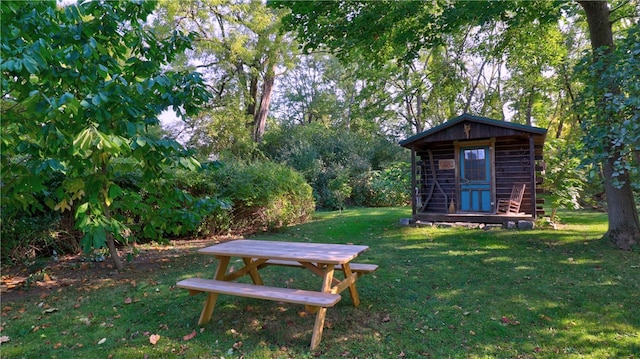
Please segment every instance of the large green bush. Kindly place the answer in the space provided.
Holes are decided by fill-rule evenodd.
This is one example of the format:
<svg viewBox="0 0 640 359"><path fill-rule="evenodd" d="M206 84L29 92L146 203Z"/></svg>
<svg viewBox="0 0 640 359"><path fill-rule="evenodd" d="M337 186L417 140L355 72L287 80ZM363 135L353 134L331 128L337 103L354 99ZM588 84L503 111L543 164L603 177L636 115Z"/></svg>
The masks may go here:
<svg viewBox="0 0 640 359"><path fill-rule="evenodd" d="M188 187L189 191L200 196L206 195L219 197L230 203L230 207L217 210L207 217L204 226L200 230L204 233L222 234L229 232L240 232L260 230L267 230L272 231L293 224L306 221L316 208L311 188L306 182L303 176L290 168L283 165L271 162L256 162L247 164L234 161L204 172L196 177L191 177L183 180L182 184Z"/></svg>
<svg viewBox="0 0 640 359"><path fill-rule="evenodd" d="M409 162L399 162L389 166L385 170L373 171L363 174L360 178L356 179L357 183L354 187L354 192L352 197L356 205L371 207L379 207L402 206L409 204L411 199L409 190L411 177Z"/></svg>
<svg viewBox="0 0 640 359"><path fill-rule="evenodd" d="M406 178L399 176L390 176L386 169L403 160L402 148L383 137L365 133L360 133L340 128L329 128L317 123L300 126L285 126L273 128L266 133L261 148L266 156L277 162L285 164L300 172L311 186L319 208L332 210L341 209L348 205L385 206L392 202L404 204L404 199L394 199L392 193L404 193L411 187L407 184L410 174L407 170Z"/></svg>

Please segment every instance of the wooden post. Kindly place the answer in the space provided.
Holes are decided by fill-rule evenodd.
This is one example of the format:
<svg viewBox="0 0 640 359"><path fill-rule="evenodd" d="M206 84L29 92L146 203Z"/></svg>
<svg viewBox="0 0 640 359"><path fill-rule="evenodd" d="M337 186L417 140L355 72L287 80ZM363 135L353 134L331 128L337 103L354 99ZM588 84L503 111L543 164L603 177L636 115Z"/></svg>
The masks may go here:
<svg viewBox="0 0 640 359"><path fill-rule="evenodd" d="M534 220L537 218L536 209L536 189L537 191L536 183L536 179L535 156L535 150L534 135L529 133L529 148L530 154L529 158L530 164L530 182L531 200L532 216Z"/></svg>
<svg viewBox="0 0 640 359"><path fill-rule="evenodd" d="M416 163L416 154L415 147L412 146L411 151L411 158L412 180L411 196L412 200L412 213L414 217L417 213L417 209L416 186L416 170L417 172Z"/></svg>

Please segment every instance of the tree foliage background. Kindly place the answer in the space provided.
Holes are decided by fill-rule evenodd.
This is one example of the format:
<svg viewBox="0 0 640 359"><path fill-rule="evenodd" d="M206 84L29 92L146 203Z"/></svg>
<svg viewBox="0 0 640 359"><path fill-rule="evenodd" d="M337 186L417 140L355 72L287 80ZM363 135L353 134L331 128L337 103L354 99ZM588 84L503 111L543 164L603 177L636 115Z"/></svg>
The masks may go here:
<svg viewBox="0 0 640 359"><path fill-rule="evenodd" d="M21 228L57 228L54 249L77 250L75 229L80 232L85 249L116 245L139 239L162 240L170 236L191 235L214 223L213 232L231 227L230 219L257 200L243 187L240 178L255 178L265 211L280 190L300 181L299 173L312 191L299 193L270 223L289 223L290 218L304 218L310 209L304 201L328 210L353 205L396 205L408 202L409 161L396 142L433 127L464 112L548 128L548 192L553 206L614 208L609 235L622 223L631 223L621 247L637 242L640 153L639 2L618 0L605 4L613 46L592 49L589 3L549 2L350 1L338 2L202 0L147 2L86 2L62 7L53 2L1 2L2 40L0 69L2 73L1 130L3 249L9 241L28 242L37 237L23 235ZM257 172L281 173L281 164L295 170L287 180L278 175L278 184L266 182ZM161 128L158 117L163 112L177 115L170 127ZM207 182L236 178L225 187ZM51 235L42 235L39 240L49 243Z"/></svg>
<svg viewBox="0 0 640 359"><path fill-rule="evenodd" d="M402 88L405 113L412 115L410 122L416 131L421 131L424 120L420 115L441 107L454 114L470 111L483 115L505 119L508 111L512 121L550 128L551 135L588 143L580 157L583 163L594 167L608 206L609 228L606 236L622 249L628 249L640 240L640 223L636 204L638 169L638 93L636 84L627 83L627 78L634 82L639 72L635 35L638 27L640 4L624 0L568 3L548 1L522 2L364 2L360 1L330 2L271 1L273 7L290 9L291 13L284 18L285 28L296 32L306 51L332 51L345 63L367 64L377 69L391 62L407 74L421 65L420 75L445 68L430 68L432 57L439 48L446 53L445 62L454 86L450 92L444 91L417 76L402 84L413 84ZM580 147L575 141L570 147Z"/></svg>

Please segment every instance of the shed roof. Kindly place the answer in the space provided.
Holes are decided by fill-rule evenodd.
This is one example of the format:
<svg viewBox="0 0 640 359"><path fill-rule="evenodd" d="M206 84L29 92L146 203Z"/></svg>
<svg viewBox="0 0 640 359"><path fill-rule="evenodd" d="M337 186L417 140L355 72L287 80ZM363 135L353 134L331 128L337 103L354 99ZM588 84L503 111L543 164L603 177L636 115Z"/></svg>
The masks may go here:
<svg viewBox="0 0 640 359"><path fill-rule="evenodd" d="M408 138L398 143L404 147L409 147L416 142L423 140L432 135L447 129L462 122L473 122L485 125L497 127L511 130L523 133L529 133L546 138L547 129L519 124L482 117L470 115L465 113L442 124Z"/></svg>

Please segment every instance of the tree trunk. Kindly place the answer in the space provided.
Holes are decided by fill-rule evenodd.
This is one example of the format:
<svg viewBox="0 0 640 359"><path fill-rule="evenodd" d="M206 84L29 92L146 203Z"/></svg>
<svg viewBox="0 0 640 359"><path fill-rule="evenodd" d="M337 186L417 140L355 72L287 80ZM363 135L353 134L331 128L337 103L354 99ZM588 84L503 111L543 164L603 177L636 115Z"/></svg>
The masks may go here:
<svg viewBox="0 0 640 359"><path fill-rule="evenodd" d="M603 165L603 170L605 179L604 186L606 196L609 226L608 231L605 237L609 239L619 248L625 250L631 250L632 246L638 243L640 239L640 222L636 208L633 191L630 184L630 177L627 171L623 174L618 176L619 180L625 183L621 188L617 188L613 185L611 180L613 176L615 158L609 157Z"/></svg>
<svg viewBox="0 0 640 359"><path fill-rule="evenodd" d="M106 230L106 242L115 268L119 271L123 271L123 265L118 254L113 234L111 233L110 230ZM103 213L108 223L110 223L112 218L110 210L109 205L106 204L106 196L102 195L100 200L102 203L103 209ZM108 172L107 170L108 166L108 162L103 162L101 170L102 171L102 175L107 176ZM104 189L104 193L108 193L108 187Z"/></svg>
<svg viewBox="0 0 640 359"><path fill-rule="evenodd" d="M528 99L526 113L525 118L526 116L526 125L528 126L532 126L532 110L534 101L535 89L536 88L532 87L529 94Z"/></svg>
<svg viewBox="0 0 640 359"><path fill-rule="evenodd" d="M462 112L464 113L468 113L471 103L481 79L483 75L484 68L488 61L489 56L485 56L480 68L476 79L472 86L463 110Z"/></svg>
<svg viewBox="0 0 640 359"><path fill-rule="evenodd" d="M640 223L630 182L629 172L625 171L617 176L618 180L624 183L619 189L613 185L614 163L620 154L615 148L608 148L608 159L603 163L604 183L608 212L609 229L605 235L621 249L628 250L640 240ZM609 15L608 5L606 1L579 1L586 14L590 34L590 38L595 61L606 60L606 56L614 50L614 44L612 30ZM620 88L608 88L609 92L614 93L619 92ZM603 98L600 106L606 106ZM598 49L605 49L602 53L597 52Z"/></svg>
<svg viewBox="0 0 640 359"><path fill-rule="evenodd" d="M257 113L255 117L254 126L254 140L259 143L261 142L264 134L266 125L273 87L275 79L275 69L272 65L272 67L268 69L265 76L262 90L262 94L259 107Z"/></svg>
<svg viewBox="0 0 640 359"><path fill-rule="evenodd" d="M247 109L246 113L254 118L256 115L256 108L258 96L258 76L252 75L250 80L249 93L250 99L249 97L249 102L247 105Z"/></svg>
<svg viewBox="0 0 640 359"><path fill-rule="evenodd" d="M123 269L123 265L118 253L113 236L111 233L107 233L107 243L112 260L115 267L118 271L122 271Z"/></svg>

